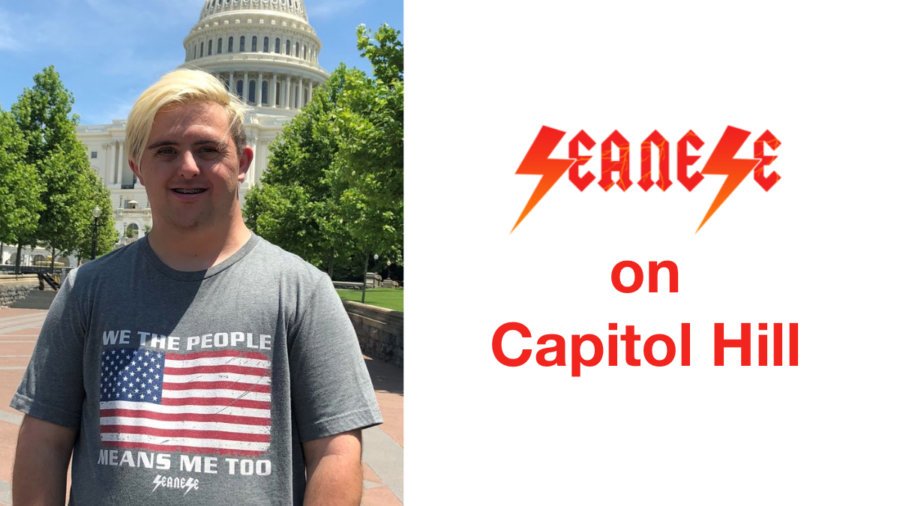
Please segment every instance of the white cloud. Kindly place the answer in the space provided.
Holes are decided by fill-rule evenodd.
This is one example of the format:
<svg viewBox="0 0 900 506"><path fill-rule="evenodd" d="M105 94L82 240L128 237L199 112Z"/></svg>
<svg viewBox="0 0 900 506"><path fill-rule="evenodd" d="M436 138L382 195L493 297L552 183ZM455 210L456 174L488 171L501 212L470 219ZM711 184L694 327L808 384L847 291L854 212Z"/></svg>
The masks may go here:
<svg viewBox="0 0 900 506"><path fill-rule="evenodd" d="M9 52L13 51L17 51L23 48L23 47L13 28L16 24L16 18L6 11L0 10L0 51L5 51Z"/></svg>
<svg viewBox="0 0 900 506"><path fill-rule="evenodd" d="M0 26L0 51L17 51L22 47L17 41L9 32L5 27Z"/></svg>
<svg viewBox="0 0 900 506"><path fill-rule="evenodd" d="M84 0L89 9L99 18L115 23L115 27L122 30L143 32L156 31L161 27L178 26L182 25L187 21L195 21L198 17L203 0L149 0L145 1L97 0Z"/></svg>
<svg viewBox="0 0 900 506"><path fill-rule="evenodd" d="M13 13L0 10L0 49L11 49L24 52L36 52L62 50L80 46L86 40L90 40L85 35L84 30L89 29L85 25L86 20L77 18L68 9L66 1L51 8L44 15L33 11L31 6L27 9Z"/></svg>
<svg viewBox="0 0 900 506"><path fill-rule="evenodd" d="M319 0L311 7L309 7L310 2L308 0L306 3L308 11L310 17L318 19L324 19L332 17L348 11L354 10L367 3L367 0L337 0L329 1Z"/></svg>
<svg viewBox="0 0 900 506"><path fill-rule="evenodd" d="M124 48L120 50L110 53L109 57L98 69L104 76L121 77L126 76L136 78L155 78L160 76L164 73L173 69L183 63L183 57L179 52L175 58L157 57L137 54L130 48Z"/></svg>
<svg viewBox="0 0 900 506"><path fill-rule="evenodd" d="M110 103L107 103L103 109L98 112L91 114L87 114L81 118L81 124L86 125L106 124L110 123L114 120L122 120L126 119L134 102L139 94L139 92L134 92L133 95L123 99L118 99Z"/></svg>

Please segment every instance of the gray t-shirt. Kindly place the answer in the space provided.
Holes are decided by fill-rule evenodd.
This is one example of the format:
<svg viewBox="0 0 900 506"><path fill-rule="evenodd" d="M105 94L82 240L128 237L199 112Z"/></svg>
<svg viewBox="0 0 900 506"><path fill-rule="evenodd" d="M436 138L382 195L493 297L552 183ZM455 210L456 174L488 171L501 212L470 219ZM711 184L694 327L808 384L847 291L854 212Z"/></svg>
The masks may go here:
<svg viewBox="0 0 900 506"><path fill-rule="evenodd" d="M205 272L181 272L162 264L144 239L70 272L51 307L28 368L10 405L34 417L79 430L74 449L71 504L301 504L306 482L302 442L380 423L381 419L354 330L327 276L296 256L286 252L254 235L236 254Z"/></svg>

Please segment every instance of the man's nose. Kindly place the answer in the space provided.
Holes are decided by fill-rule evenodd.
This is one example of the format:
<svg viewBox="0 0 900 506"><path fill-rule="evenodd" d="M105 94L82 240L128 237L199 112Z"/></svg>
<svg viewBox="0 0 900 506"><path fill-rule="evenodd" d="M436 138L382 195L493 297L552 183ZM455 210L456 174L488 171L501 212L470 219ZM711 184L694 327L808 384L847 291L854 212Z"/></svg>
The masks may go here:
<svg viewBox="0 0 900 506"><path fill-rule="evenodd" d="M186 149L179 163L179 175L185 178L191 178L197 176L200 172L199 164L198 164L193 152Z"/></svg>

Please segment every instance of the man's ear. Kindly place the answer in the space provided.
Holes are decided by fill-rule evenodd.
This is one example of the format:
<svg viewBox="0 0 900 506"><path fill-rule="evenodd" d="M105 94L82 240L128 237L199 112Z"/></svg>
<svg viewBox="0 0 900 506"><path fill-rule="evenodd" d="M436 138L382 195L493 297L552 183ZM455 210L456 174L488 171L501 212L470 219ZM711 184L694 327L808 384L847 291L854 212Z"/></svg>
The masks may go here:
<svg viewBox="0 0 900 506"><path fill-rule="evenodd" d="M134 162L134 161L129 159L128 163L130 168L135 175L139 181L141 185L145 185L139 168Z"/></svg>
<svg viewBox="0 0 900 506"><path fill-rule="evenodd" d="M249 146L245 146L240 152L239 163L239 169L238 178L239 182L244 182L245 179L254 155L253 150Z"/></svg>

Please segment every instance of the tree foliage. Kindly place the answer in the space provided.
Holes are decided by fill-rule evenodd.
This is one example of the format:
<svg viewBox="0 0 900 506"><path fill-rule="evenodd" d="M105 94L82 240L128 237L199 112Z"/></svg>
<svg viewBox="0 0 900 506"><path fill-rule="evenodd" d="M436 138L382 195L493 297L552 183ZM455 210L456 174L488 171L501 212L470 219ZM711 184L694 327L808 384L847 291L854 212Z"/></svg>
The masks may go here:
<svg viewBox="0 0 900 506"><path fill-rule="evenodd" d="M260 185L247 194L245 210L248 224L254 231L335 275L343 276L351 272L361 275L364 260L375 254L402 265L403 199L403 49L397 31L384 24L370 39L370 33L363 25L357 30L358 48L372 63L374 79L360 70L340 65L314 94L309 104L285 129L272 145L269 166Z"/></svg>
<svg viewBox="0 0 900 506"><path fill-rule="evenodd" d="M43 187L37 171L34 166L25 162L25 158L27 146L21 132L10 113L0 110L0 243L11 244L19 243L20 237L30 237L36 232L43 207L40 198Z"/></svg>
<svg viewBox="0 0 900 506"><path fill-rule="evenodd" d="M77 215L79 219L72 227L77 230L74 249L80 258L89 259L94 247L94 223L93 210L96 206L100 211L96 227L96 252L98 256L113 249L118 239L118 233L116 229L111 200L109 191L98 176L91 171L85 174L86 178L85 187L87 193L84 198L79 201L77 210L73 214Z"/></svg>
<svg viewBox="0 0 900 506"><path fill-rule="evenodd" d="M51 65L34 77L34 86L25 90L10 110L24 142L23 162L36 168L40 190L37 207L41 209L37 226L33 229L20 228L17 237L19 244L35 245L41 243L64 254L78 251L80 257L87 257L91 251L83 249L91 240L93 217L91 213L95 206L102 210L102 227L98 231L98 252L110 250L116 237L108 191L104 188L89 164L86 149L76 136L77 117L71 114L74 97L64 86L57 72Z"/></svg>

